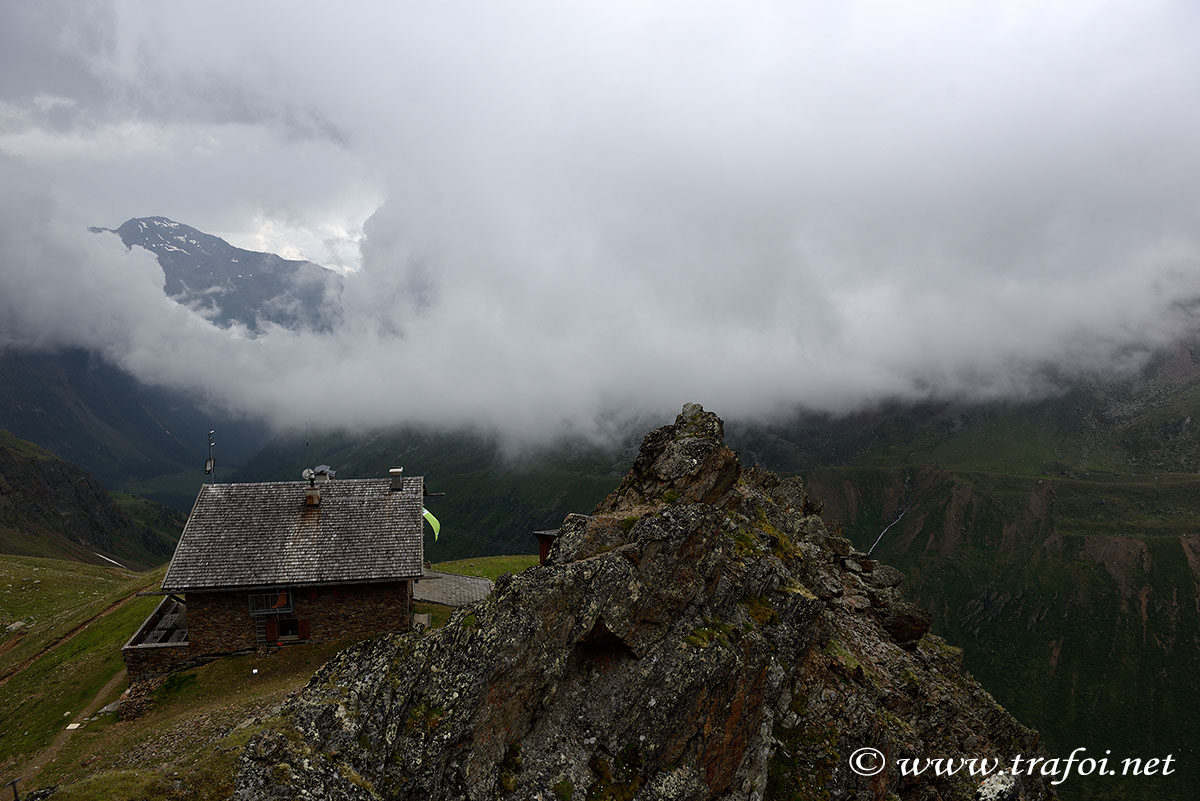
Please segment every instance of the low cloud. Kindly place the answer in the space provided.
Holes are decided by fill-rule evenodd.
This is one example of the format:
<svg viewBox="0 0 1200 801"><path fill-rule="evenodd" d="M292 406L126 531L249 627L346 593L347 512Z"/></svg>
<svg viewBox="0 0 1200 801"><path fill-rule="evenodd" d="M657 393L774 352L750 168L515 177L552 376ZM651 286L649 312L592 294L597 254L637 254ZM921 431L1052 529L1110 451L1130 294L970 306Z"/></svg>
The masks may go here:
<svg viewBox="0 0 1200 801"><path fill-rule="evenodd" d="M336 425L365 428L403 423L483 427L526 441L569 432L599 437L618 420L698 400L733 419L767 419L802 408L842 413L886 399L1026 397L1053 389L1047 377L1130 370L1148 351L1195 332L1200 280L1200 193L1189 179L1200 165L1199 56L1185 34L1189 7L1167 3L1130 9L1085 3L997 10L948 6L940 14L892 13L875 6L617 9L581 19L548 6L448 8L382 7L335 15L320 6L279 17L252 8L230 31L220 10L170 10L195 16L170 27L114 14L108 37L80 44L69 67L103 88L99 105L48 78L25 92L6 83L0 125L0 205L0 341L10 346L88 345L144 380L192 389L225 406L288 426L310 419L315 401ZM307 259L336 259L347 274L339 327L329 333L223 330L164 299L152 257L84 229L158 212L213 232L268 236L292 230ZM300 59L294 47L318 31L325 49ZM170 183L154 177L169 162Z"/></svg>

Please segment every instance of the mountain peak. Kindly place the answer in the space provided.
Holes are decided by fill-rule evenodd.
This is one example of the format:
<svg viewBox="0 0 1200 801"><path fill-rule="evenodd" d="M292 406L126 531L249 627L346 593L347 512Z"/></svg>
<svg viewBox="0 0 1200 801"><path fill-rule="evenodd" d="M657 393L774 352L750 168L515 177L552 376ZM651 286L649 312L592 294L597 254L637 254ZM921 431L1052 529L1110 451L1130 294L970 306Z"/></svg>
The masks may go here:
<svg viewBox="0 0 1200 801"><path fill-rule="evenodd" d="M140 229L149 226L155 226L169 228L189 227L163 216L148 216L150 217L134 218L129 220L124 224L136 223Z"/></svg>
<svg viewBox="0 0 1200 801"><path fill-rule="evenodd" d="M158 254L164 252L174 252L194 256L213 256L220 252L236 249L222 239L202 232L194 228L162 216L131 218L115 230L127 247L140 246Z"/></svg>
<svg viewBox="0 0 1200 801"><path fill-rule="evenodd" d="M612 512L631 509L668 495L684 502L713 502L737 481L741 470L735 453L724 445L724 423L716 414L706 411L698 403L687 403L673 424L656 429L646 436L634 464L618 488L597 506L596 512Z"/></svg>
<svg viewBox="0 0 1200 801"><path fill-rule="evenodd" d="M259 331L268 323L294 329L327 329L336 315L335 308L342 289L342 276L311 262L285 259L275 254L251 251L236 247L220 238L164 216L130 218L116 229L92 228L92 232L114 232L128 248L141 247L155 254L164 273L164 292L174 300L196 310L223 326L242 324L252 331Z"/></svg>

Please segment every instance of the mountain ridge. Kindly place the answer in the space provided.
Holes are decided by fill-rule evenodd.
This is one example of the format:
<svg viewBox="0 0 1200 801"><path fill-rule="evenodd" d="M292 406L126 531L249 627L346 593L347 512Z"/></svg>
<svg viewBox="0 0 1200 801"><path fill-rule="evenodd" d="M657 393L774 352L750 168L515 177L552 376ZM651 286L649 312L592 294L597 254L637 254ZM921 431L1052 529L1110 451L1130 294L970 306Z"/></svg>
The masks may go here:
<svg viewBox="0 0 1200 801"><path fill-rule="evenodd" d="M268 438L264 423L242 420L202 404L187 393L146 384L107 362L102 356L80 349L66 349L53 352L0 350L0 427L89 471L109 490L119 490L146 497L181 511L189 510L204 476L202 471L207 451L207 432L215 427L221 430L218 469L231 470L255 453Z"/></svg>
<svg viewBox="0 0 1200 801"><path fill-rule="evenodd" d="M341 275L309 261L285 259L275 254L238 248L220 238L165 217L130 218L116 229L97 227L88 229L95 233L116 233L128 249L138 245L154 254L164 272L164 292L173 300L198 311L225 327L238 323L257 333L267 324L326 331L336 317L336 306L343 284Z"/></svg>
<svg viewBox="0 0 1200 801"><path fill-rule="evenodd" d="M90 474L42 449L0 430L0 552L20 555L43 556L66 555L75 560L98 565L116 564L140 570L169 560L184 517L145 500L126 496L115 500Z"/></svg>

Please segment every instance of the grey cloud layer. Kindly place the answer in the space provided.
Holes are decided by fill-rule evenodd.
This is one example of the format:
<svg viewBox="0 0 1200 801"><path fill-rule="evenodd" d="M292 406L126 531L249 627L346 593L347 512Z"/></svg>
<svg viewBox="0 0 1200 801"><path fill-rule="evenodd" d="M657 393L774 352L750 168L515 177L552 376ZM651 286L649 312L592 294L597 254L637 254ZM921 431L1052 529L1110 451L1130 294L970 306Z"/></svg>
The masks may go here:
<svg viewBox="0 0 1200 801"><path fill-rule="evenodd" d="M764 417L799 405L841 411L888 397L1009 397L1044 390L1046 371L1126 370L1146 350L1193 331L1200 278L1199 113L1200 56L1188 39L1197 13L1185 4L1112 5L1081 3L996 9L958 4L901 13L878 5L612 7L570 11L552 4L359 6L348 12L286 4L237 10L114 6L89 39L64 15L55 38L31 22L45 48L20 51L44 77L28 85L1 83L0 147L16 155L5 159L1 335L9 341L89 342L144 379L200 388L229 406L290 423L303 420L314 382L339 388L338 412L346 425L483 423L523 436L598 428L614 414L667 409L694 398L731 416ZM161 212L214 232L240 230L238 216L266 215L303 230L325 230L373 193L387 198L364 225L360 270L348 278L342 326L329 336L219 331L154 297L153 263L81 228ZM88 292L47 290L50 275L59 286L84 281Z"/></svg>

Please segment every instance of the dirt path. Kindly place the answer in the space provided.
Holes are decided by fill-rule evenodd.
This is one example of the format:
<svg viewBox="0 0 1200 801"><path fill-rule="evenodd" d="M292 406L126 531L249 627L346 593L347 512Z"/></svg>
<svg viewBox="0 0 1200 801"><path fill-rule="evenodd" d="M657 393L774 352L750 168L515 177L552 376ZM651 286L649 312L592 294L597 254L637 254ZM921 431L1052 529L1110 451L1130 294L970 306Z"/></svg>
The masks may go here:
<svg viewBox="0 0 1200 801"><path fill-rule="evenodd" d="M29 761L31 767L21 781L29 786L47 765L55 759L66 744L74 730L64 728L49 746ZM126 671L123 667L103 686L85 708L73 717L72 723L83 723L100 709L104 698L114 691L126 678Z"/></svg>
<svg viewBox="0 0 1200 801"><path fill-rule="evenodd" d="M12 649L24 638L24 631L18 631L4 641L0 643L0 656Z"/></svg>
<svg viewBox="0 0 1200 801"><path fill-rule="evenodd" d="M134 593L114 603L86 620L67 633L23 661L7 673L0 677L0 686L4 685L13 677L25 670L43 655L75 637L96 620L130 603L138 596Z"/></svg>

